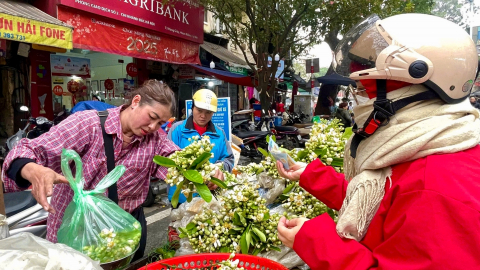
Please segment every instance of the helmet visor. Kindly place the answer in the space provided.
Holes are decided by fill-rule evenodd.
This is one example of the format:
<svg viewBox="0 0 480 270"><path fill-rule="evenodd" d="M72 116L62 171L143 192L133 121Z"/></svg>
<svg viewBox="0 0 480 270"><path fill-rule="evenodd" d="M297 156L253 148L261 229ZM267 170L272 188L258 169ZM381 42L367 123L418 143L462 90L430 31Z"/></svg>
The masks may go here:
<svg viewBox="0 0 480 270"><path fill-rule="evenodd" d="M374 14L362 21L349 31L338 44L334 54L333 67L336 73L348 77L351 73L367 69L375 68L377 57L389 45L388 43L378 30L376 23L381 18Z"/></svg>

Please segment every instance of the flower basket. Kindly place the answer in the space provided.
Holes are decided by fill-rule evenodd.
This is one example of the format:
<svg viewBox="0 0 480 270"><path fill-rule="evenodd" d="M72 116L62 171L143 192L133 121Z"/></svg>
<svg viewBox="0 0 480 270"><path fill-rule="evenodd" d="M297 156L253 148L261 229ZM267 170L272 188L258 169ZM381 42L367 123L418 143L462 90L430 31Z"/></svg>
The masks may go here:
<svg viewBox="0 0 480 270"><path fill-rule="evenodd" d="M200 254L181 256L163 260L153 263L139 269L140 270L149 270L190 269L211 269L209 270L217 269L217 266L213 266L211 265L229 259L230 253L203 253L205 254ZM238 267L242 267L247 270L289 270L286 267L274 261L264 258L250 255L236 254L234 258L240 260ZM171 268L167 266L172 266Z"/></svg>

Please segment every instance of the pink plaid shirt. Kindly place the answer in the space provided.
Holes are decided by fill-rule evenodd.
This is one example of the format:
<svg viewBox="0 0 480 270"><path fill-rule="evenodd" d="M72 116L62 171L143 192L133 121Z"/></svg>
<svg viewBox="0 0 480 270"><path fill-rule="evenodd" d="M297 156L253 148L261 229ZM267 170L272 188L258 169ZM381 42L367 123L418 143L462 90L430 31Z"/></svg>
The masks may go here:
<svg viewBox="0 0 480 270"><path fill-rule="evenodd" d="M14 149L8 154L3 167L2 176L7 193L20 190L13 180L8 178L6 173L12 161L18 158L28 158L36 160L36 163L48 167L61 174L61 152L63 148L75 150L81 156L83 164L83 174L85 181L84 190L92 190L107 173L106 159L100 119L96 111L90 110L75 113L35 140L22 139ZM149 177L154 176L160 179L165 179L167 168L156 165L152 160L155 155L167 156L179 149L172 141L168 140L163 130L143 137L135 137L131 144L126 148L122 149L123 140L120 116L121 107L109 110L109 115L105 123L106 132L113 135L115 165L122 165L126 166L126 172L117 182L119 201L119 206L127 211L131 212L143 203L146 198L149 187ZM57 243L57 232L61 224L65 209L72 200L73 192L68 184L59 184L54 186L51 202L57 214L49 214L47 225L47 240Z"/></svg>

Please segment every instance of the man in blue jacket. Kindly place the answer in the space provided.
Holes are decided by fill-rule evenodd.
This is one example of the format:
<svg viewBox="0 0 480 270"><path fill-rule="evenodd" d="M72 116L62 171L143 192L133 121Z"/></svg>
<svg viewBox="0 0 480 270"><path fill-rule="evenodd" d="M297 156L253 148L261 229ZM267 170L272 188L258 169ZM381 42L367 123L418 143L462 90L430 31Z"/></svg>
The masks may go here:
<svg viewBox="0 0 480 270"><path fill-rule="evenodd" d="M213 124L211 120L213 115L217 110L217 98L213 91L206 89L200 89L193 96L192 114L188 119L175 123L171 128L168 134L168 138L174 142L178 146L183 149L191 143L188 139L194 136L202 136L206 135L210 137L210 141L215 145L212 150L213 156L210 160L211 163L223 163L224 170L231 172L234 165L234 156L230 145L223 130ZM169 200L171 200L176 189L176 186L169 188L168 195ZM213 177L223 180L223 175L222 171L218 170ZM180 194L179 203L182 203L186 201L186 197L182 194ZM217 187L211 183L208 185L210 189L214 189Z"/></svg>

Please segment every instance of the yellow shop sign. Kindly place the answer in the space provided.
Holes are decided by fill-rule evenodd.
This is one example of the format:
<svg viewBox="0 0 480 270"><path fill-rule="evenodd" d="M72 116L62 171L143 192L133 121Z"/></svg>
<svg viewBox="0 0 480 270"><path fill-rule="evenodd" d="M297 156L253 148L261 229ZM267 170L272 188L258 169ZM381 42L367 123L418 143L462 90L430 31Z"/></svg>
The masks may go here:
<svg viewBox="0 0 480 270"><path fill-rule="evenodd" d="M72 36L73 29L68 27L42 22L21 17L18 17L2 13L0 13L0 39L5 39L18 41L28 43L43 45L67 49L73 49Z"/></svg>

